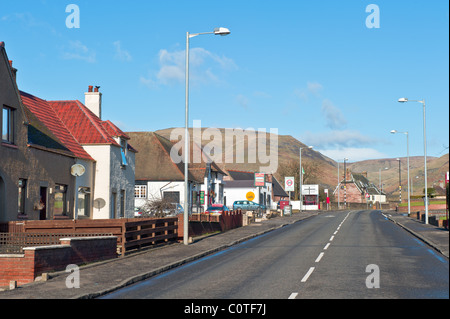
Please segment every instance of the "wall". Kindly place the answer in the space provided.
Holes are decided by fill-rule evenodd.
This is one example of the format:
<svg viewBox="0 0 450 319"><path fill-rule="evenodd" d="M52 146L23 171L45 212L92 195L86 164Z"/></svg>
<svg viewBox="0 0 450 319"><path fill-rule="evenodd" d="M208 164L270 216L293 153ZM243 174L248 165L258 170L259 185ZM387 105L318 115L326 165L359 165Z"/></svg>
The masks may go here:
<svg viewBox="0 0 450 319"><path fill-rule="evenodd" d="M226 199L226 205L229 209L233 209L233 205L234 201L241 200L246 200L246 194L249 192L253 192L255 195L253 202L260 203L259 192L261 192L267 199L267 195L271 195L270 189L271 185L265 188L263 187L260 188L256 187L240 188L242 187L227 187L225 183L224 194L224 202ZM270 207L271 203L267 203L267 206ZM271 197L271 202L274 200ZM265 184L268 185L270 184Z"/></svg>
<svg viewBox="0 0 450 319"><path fill-rule="evenodd" d="M73 264L80 265L91 262L115 258L117 257L117 238L114 236L106 236L102 237L68 238L60 240L60 245L34 247L24 248L24 253L15 255L10 254L6 255L0 255L0 286L8 286L10 281L17 281L18 285L22 285L28 283L33 282L35 278L43 273L67 269L67 265Z"/></svg>
<svg viewBox="0 0 450 319"><path fill-rule="evenodd" d="M110 145L83 145L83 147L96 161L95 189L93 199L95 204L92 219L105 219L114 218L112 211L113 192L117 194L116 199L116 217L119 217L120 201L120 194L121 190L125 190L125 218L132 218L134 215L134 192L135 170L135 154L129 150L126 156L128 165L123 168L121 165L121 148Z"/></svg>

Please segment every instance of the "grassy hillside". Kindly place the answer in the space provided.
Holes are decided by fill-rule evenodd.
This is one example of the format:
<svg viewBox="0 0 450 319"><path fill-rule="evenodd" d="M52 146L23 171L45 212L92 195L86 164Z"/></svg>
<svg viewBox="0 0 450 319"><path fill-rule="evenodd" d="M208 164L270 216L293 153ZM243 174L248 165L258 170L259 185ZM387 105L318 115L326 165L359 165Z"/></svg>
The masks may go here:
<svg viewBox="0 0 450 319"><path fill-rule="evenodd" d="M249 162L249 154L258 154L258 137L264 137L254 132L243 137L243 143L233 140L232 148L225 147L225 137L227 133L226 129L208 130L204 128L200 131L196 131L197 135L201 140L202 147L222 149L222 162L220 166L226 169L235 169L245 171L265 171L266 163L261 163L260 158L256 155L256 162ZM385 191L394 198L398 195L399 172L397 158L369 160L346 164L352 172L367 172L369 180L378 185L381 170L381 182ZM316 167L312 183L317 183L324 187L332 189L336 187L338 179L337 172L337 163L333 160L314 150L305 148L302 152L302 163L306 166L312 162ZM299 165L299 148L307 146L289 135L278 135L278 165L275 170L270 171L281 181L280 175L283 168L288 165ZM437 183L445 178L445 174L449 169L449 153L438 158L434 157L428 157L428 187L432 187L433 183ZM423 168L423 156L410 157L410 175L413 180L412 187L415 195L422 193L424 185ZM407 158L401 158L402 187L405 193L407 189ZM270 144L270 134L266 132L266 155L274 154L274 150ZM169 139L174 128L155 131L159 134ZM233 161L226 161L226 154L232 149ZM244 163L237 163L235 159L240 157L244 158ZM341 162L340 173L343 177L343 166ZM219 133L219 136L214 136L209 133ZM194 132L190 128L191 140Z"/></svg>

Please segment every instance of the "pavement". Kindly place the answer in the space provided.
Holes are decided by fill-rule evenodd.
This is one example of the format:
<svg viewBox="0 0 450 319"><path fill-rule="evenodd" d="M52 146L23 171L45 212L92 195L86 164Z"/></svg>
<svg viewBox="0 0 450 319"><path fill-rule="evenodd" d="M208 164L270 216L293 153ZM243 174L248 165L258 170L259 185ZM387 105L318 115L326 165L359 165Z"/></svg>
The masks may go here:
<svg viewBox="0 0 450 319"><path fill-rule="evenodd" d="M67 288L66 280L70 281L74 277L71 272L60 271L48 274L47 279L24 285L12 290L0 291L0 299L93 299L162 273L168 270L196 260L276 229L310 218L319 214L328 214L332 211L307 212L295 213L291 216L273 218L218 234L194 238L194 242L187 246L180 243L175 243L135 253L115 259L91 264L79 267L79 273L80 283L79 288ZM382 211L387 218L429 245L447 258L449 257L449 232L441 228L425 224L393 211Z"/></svg>

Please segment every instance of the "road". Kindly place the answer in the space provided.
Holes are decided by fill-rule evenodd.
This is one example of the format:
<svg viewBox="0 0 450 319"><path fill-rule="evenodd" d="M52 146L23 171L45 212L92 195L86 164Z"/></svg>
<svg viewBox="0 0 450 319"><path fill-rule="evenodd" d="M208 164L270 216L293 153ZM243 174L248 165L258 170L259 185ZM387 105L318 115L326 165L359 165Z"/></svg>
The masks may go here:
<svg viewBox="0 0 450 319"><path fill-rule="evenodd" d="M273 231L220 252L175 269L137 284L122 289L104 297L118 299L158 299L265 299L340 298L449 298L449 260L419 240L390 221L379 211L348 211L346 212L329 212Z"/></svg>

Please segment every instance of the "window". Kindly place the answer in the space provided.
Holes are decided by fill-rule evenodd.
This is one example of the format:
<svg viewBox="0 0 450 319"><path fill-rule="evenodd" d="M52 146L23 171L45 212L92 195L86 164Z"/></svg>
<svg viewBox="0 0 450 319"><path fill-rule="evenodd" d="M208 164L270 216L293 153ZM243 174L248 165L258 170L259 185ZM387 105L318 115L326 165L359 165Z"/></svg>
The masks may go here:
<svg viewBox="0 0 450 319"><path fill-rule="evenodd" d="M120 193L120 212L119 218L123 218L125 215L125 190L121 190Z"/></svg>
<svg viewBox="0 0 450 319"><path fill-rule="evenodd" d="M11 108L4 106L3 105L2 114L2 141L8 143L13 144L14 142L14 110Z"/></svg>
<svg viewBox="0 0 450 319"><path fill-rule="evenodd" d="M78 216L87 217L91 216L90 215L90 203L91 199L90 188L86 187L79 187L78 194Z"/></svg>
<svg viewBox="0 0 450 319"><path fill-rule="evenodd" d="M67 186L65 185L56 185L55 188L55 193L54 198L55 196L54 209L54 215L67 215Z"/></svg>
<svg viewBox="0 0 450 319"><path fill-rule="evenodd" d="M180 203L180 192L163 192L163 199L169 201L171 203Z"/></svg>
<svg viewBox="0 0 450 319"><path fill-rule="evenodd" d="M25 179L19 179L18 186L18 214L20 215L24 215L25 213L25 205L27 194L27 180Z"/></svg>
<svg viewBox="0 0 450 319"><path fill-rule="evenodd" d="M147 185L135 185L135 198L146 198L146 195Z"/></svg>

